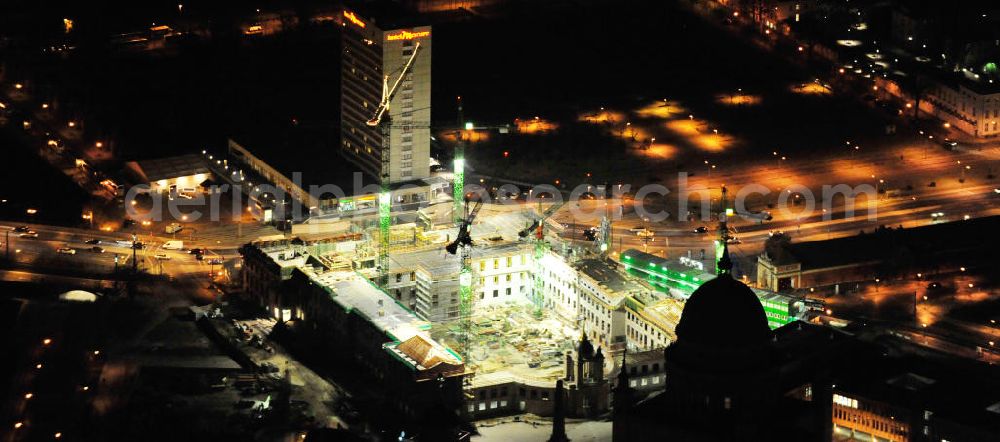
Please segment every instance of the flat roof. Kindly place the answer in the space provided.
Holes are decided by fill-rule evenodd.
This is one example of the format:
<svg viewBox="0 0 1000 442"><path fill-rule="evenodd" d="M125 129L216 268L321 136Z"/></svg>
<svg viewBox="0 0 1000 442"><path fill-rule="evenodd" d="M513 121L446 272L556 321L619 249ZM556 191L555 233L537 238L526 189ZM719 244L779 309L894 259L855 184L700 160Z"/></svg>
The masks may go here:
<svg viewBox="0 0 1000 442"><path fill-rule="evenodd" d="M668 334L671 341L675 340L673 333L683 311L684 301L672 298L664 298L646 306L638 313L643 316L652 321Z"/></svg>
<svg viewBox="0 0 1000 442"><path fill-rule="evenodd" d="M390 252L389 256L390 262L390 269L410 269L419 267L435 276L455 275L459 272L461 259L459 255L452 255L447 252L443 244L419 250L396 253ZM475 240L471 256L473 260L477 259L523 253L527 253L529 248L527 243L513 242L491 243L485 240Z"/></svg>
<svg viewBox="0 0 1000 442"><path fill-rule="evenodd" d="M432 339L429 333L430 323L421 319L366 279L351 271L336 271L318 272L310 267L303 267L299 269L314 282L329 289L333 301L341 305L346 311L358 313L393 340L387 349L398 355L396 344L406 342L417 335L431 347L431 352L442 362L453 365L463 364L459 356L450 349ZM421 366L412 357L409 363L419 369L430 368Z"/></svg>
<svg viewBox="0 0 1000 442"><path fill-rule="evenodd" d="M601 286L611 290L614 294L618 294L623 296L630 291L637 290L643 290L641 286L630 281L624 274L604 260L595 258L587 258L574 263L574 266L583 274L598 282Z"/></svg>
<svg viewBox="0 0 1000 442"><path fill-rule="evenodd" d="M897 252L904 251L911 256L928 256L991 249L991 243L983 239L994 236L1000 227L1000 216L990 216L910 228L883 228L849 237L799 243L769 244L765 247L767 256L778 265L800 262L802 270L819 269L859 263L892 260ZM983 258L975 254L969 254L968 259L972 261Z"/></svg>
<svg viewBox="0 0 1000 442"><path fill-rule="evenodd" d="M136 161L137 166L146 179L150 182L200 174L210 174L210 170L207 166L202 155L196 154L188 154L184 155L155 159Z"/></svg>

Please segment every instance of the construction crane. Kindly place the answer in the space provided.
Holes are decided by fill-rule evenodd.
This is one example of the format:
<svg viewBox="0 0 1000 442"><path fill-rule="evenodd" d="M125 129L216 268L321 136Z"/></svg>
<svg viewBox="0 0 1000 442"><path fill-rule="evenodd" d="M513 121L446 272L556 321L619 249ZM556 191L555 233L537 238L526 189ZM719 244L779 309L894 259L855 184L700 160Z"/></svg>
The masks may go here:
<svg viewBox="0 0 1000 442"><path fill-rule="evenodd" d="M462 97L458 95L457 100L457 120L458 128L455 132L456 136L456 142L453 159L453 199L455 207L453 212L456 224L461 222L461 216L464 212L463 206L464 202L464 194L465 160L464 156L465 146L465 140L463 136L463 128L465 131L488 130L495 130L501 134L508 134L510 130L510 125L495 125L477 126L470 122L464 121Z"/></svg>
<svg viewBox="0 0 1000 442"><path fill-rule="evenodd" d="M380 192L378 196L379 231L379 252L377 264L377 284L384 288L388 280L388 251L390 240L391 214L390 163L390 131L392 127L391 118L388 112L392 101L402 80L409 72L421 48L420 42L416 42L411 55L400 71L399 75L390 88L389 83L389 75L384 75L381 100L372 117L366 122L369 127L377 127L381 128L380 175Z"/></svg>
<svg viewBox="0 0 1000 442"><path fill-rule="evenodd" d="M534 315L539 318L542 314L544 286L543 278L541 276L544 269L542 263L542 259L549 248L544 236L544 224L548 218L563 206L565 199L561 199L556 201L525 229L521 230L518 234L519 238L525 238L534 231L534 249L535 267L534 286L531 295L531 299L533 306Z"/></svg>
<svg viewBox="0 0 1000 442"><path fill-rule="evenodd" d="M459 338L460 353L464 358L468 358L470 349L469 343L471 328L472 302L473 302L472 291L471 252L473 242L471 236L471 227L482 205L482 200L478 198L473 208L469 210L468 198L463 195L465 211L458 230L455 240L446 246L446 251L452 255L459 254L461 258L461 263L459 276L460 296L460 310L459 314L461 323L461 334Z"/></svg>

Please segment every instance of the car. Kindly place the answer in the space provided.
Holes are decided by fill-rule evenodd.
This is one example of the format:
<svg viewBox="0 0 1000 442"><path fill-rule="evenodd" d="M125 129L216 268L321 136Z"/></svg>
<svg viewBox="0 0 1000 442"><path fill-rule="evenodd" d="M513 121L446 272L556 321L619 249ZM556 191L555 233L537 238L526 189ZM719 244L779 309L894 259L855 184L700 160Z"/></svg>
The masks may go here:
<svg viewBox="0 0 1000 442"><path fill-rule="evenodd" d="M135 241L137 242L132 243L132 248L137 250L141 250L145 248L144 244L141 242Z"/></svg>
<svg viewBox="0 0 1000 442"><path fill-rule="evenodd" d="M742 242L739 238L733 237L731 237L726 240L727 244L734 245L738 245L742 243Z"/></svg>
<svg viewBox="0 0 1000 442"><path fill-rule="evenodd" d="M195 259L200 261L203 260L204 260L204 255L202 254L195 254Z"/></svg>
<svg viewBox="0 0 1000 442"><path fill-rule="evenodd" d="M215 265L219 265L223 263L223 259L221 258L215 258L208 260L208 264Z"/></svg>
<svg viewBox="0 0 1000 442"><path fill-rule="evenodd" d="M38 238L38 233L30 230L20 234L19 237L24 238Z"/></svg>
<svg viewBox="0 0 1000 442"><path fill-rule="evenodd" d="M193 248L188 251L189 254L199 255L200 254L204 254L204 249L200 248Z"/></svg>
<svg viewBox="0 0 1000 442"><path fill-rule="evenodd" d="M938 282L932 282L927 285L927 289L940 289L942 286L942 284Z"/></svg>
<svg viewBox="0 0 1000 442"><path fill-rule="evenodd" d="M21 233L25 233L30 231L30 228L27 226L18 226L13 229L14 232Z"/></svg>
<svg viewBox="0 0 1000 442"><path fill-rule="evenodd" d="M105 251L105 249L101 247L97 246L95 246L90 248L90 251L96 253L104 253Z"/></svg>
<svg viewBox="0 0 1000 442"><path fill-rule="evenodd" d="M700 226L694 229L694 233L703 234L708 232L708 227L704 226Z"/></svg>
<svg viewBox="0 0 1000 442"><path fill-rule="evenodd" d="M57 252L63 254L75 255L77 251L75 249L67 247L64 247L57 249Z"/></svg>
<svg viewBox="0 0 1000 442"><path fill-rule="evenodd" d="M164 253L159 253L154 255L154 258L158 260L169 260L171 259L170 256Z"/></svg>
<svg viewBox="0 0 1000 442"><path fill-rule="evenodd" d="M103 242L99 239L92 239L88 240L84 243L91 245L98 245L102 243Z"/></svg>

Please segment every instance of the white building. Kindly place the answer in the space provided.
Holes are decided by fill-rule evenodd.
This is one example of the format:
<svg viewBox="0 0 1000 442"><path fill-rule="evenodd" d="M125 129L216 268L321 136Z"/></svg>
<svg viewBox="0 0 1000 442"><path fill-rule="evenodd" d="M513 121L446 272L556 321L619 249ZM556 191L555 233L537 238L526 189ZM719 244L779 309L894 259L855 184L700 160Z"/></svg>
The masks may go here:
<svg viewBox="0 0 1000 442"><path fill-rule="evenodd" d="M563 256L553 251L548 251L541 257L540 275L533 275L542 279L543 306L567 320L575 322L580 320L580 310L579 295L576 282L578 276L577 272Z"/></svg>
<svg viewBox="0 0 1000 442"><path fill-rule="evenodd" d="M1000 134L1000 85L990 88L985 85L973 89L964 84L950 84L936 81L927 93L926 98L929 105L922 105L922 110L927 111L948 123L955 128L976 137L994 137Z"/></svg>
<svg viewBox="0 0 1000 442"><path fill-rule="evenodd" d="M474 306L484 306L501 303L529 301L533 283L531 276L534 272L532 250L530 245L523 243L508 243L503 245L480 247L474 249L472 265L474 274L478 281L474 288L477 298L474 302Z"/></svg>

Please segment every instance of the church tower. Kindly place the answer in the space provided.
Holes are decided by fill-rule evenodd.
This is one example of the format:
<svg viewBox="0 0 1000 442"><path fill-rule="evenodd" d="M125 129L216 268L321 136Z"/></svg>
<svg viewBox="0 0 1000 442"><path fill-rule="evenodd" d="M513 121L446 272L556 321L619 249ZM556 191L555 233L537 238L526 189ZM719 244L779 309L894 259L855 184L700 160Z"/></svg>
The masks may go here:
<svg viewBox="0 0 1000 442"><path fill-rule="evenodd" d="M567 356L567 381L571 382L570 391L569 409L574 416L585 417L596 417L609 411L609 385L604 375L605 358L600 346L596 350L584 332L577 347L577 353L575 361L575 373L569 369L573 361L573 357Z"/></svg>

